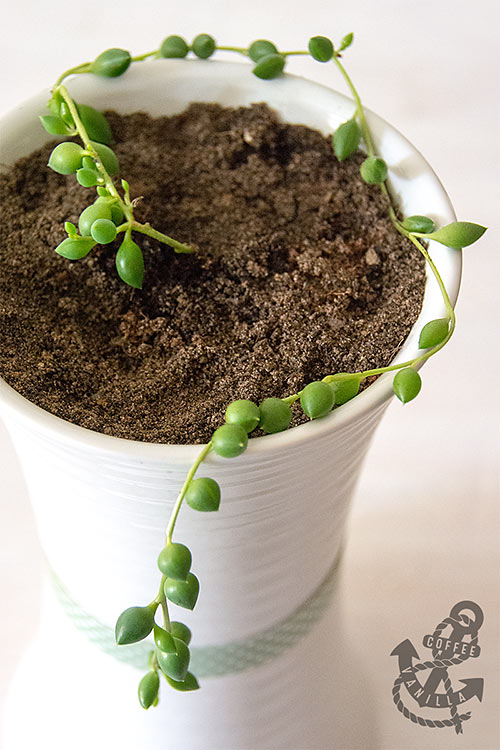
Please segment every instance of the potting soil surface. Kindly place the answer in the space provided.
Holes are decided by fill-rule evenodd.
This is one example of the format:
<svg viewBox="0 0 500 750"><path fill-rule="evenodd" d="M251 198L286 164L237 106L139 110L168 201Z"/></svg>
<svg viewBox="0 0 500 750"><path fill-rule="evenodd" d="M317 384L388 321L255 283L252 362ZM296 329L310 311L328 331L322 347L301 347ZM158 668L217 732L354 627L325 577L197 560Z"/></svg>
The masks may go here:
<svg viewBox="0 0 500 750"><path fill-rule="evenodd" d="M178 116L154 119L140 112L125 116L107 112L115 140L113 146L136 201L135 218L198 249L194 255L175 254L169 247L138 233L134 237L144 252L145 272L143 290L133 290L117 277L114 258L121 240L96 248L83 260L69 261L54 253L54 247L65 238L64 221L77 223L80 212L95 199L95 189L83 189L73 176L61 176L46 167L53 142L18 163L0 176L0 375L23 396L55 415L95 431L145 442L202 443L223 422L225 407L234 399L247 398L259 403L268 396L285 397L330 373L366 370L388 364L403 342L420 312L425 282L424 262L416 249L393 229L380 188L365 184L360 176L361 153L339 163L332 151L331 139L304 126L285 124L264 103L236 109L197 103ZM292 425L308 420L296 404Z"/></svg>

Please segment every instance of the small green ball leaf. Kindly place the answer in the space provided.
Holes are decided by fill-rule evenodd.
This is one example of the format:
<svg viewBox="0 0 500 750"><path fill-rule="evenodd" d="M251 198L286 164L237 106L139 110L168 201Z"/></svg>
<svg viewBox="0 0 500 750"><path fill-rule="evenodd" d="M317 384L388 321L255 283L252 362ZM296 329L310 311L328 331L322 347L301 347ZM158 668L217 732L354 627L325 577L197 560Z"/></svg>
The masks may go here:
<svg viewBox="0 0 500 750"><path fill-rule="evenodd" d="M190 610L194 609L199 593L199 581L193 573L189 573L187 577L186 581L180 581L175 579L167 578L164 584L164 592L167 599L177 605Z"/></svg>
<svg viewBox="0 0 500 750"><path fill-rule="evenodd" d="M66 125L72 129L76 128L73 116L70 110L67 102L63 99L62 99L59 106L59 114L61 118L66 124Z"/></svg>
<svg viewBox="0 0 500 750"><path fill-rule="evenodd" d="M113 222L117 227L121 224L124 218L124 214L119 204L116 203L111 205L111 217Z"/></svg>
<svg viewBox="0 0 500 750"><path fill-rule="evenodd" d="M64 240L55 248L55 252L65 258L72 260L77 260L84 257L95 247L96 243L92 238L82 237L69 237Z"/></svg>
<svg viewBox="0 0 500 750"><path fill-rule="evenodd" d="M142 707L147 710L154 704L158 696L160 682L158 673L155 671L150 671L140 681L138 688L138 693L139 701Z"/></svg>
<svg viewBox="0 0 500 750"><path fill-rule="evenodd" d="M252 43L248 49L248 55L252 61L257 62L263 57L270 54L278 54L278 50L274 44L270 41L262 39L258 39Z"/></svg>
<svg viewBox="0 0 500 750"><path fill-rule="evenodd" d="M107 202L95 202L86 208L81 214L79 218L79 231L82 236L91 236L91 228L94 222L98 219L111 219L111 210Z"/></svg>
<svg viewBox="0 0 500 750"><path fill-rule="evenodd" d="M126 235L116 255L116 266L118 274L123 281L134 288L140 289L142 288L144 273L144 261L141 249L130 237Z"/></svg>
<svg viewBox="0 0 500 750"><path fill-rule="evenodd" d="M267 433L276 433L285 430L289 425L291 420L292 414L290 406L278 398L267 398L261 403L259 408L260 412L260 428Z"/></svg>
<svg viewBox="0 0 500 750"><path fill-rule="evenodd" d="M220 487L216 481L207 477L200 477L200 478L192 480L187 490L185 498L188 505L195 510L206 512L218 511L220 503Z"/></svg>
<svg viewBox="0 0 500 750"><path fill-rule="evenodd" d="M414 232L425 233L434 231L435 225L433 220L428 217L420 215L413 215L415 216L406 217L402 223L403 227L410 232Z"/></svg>
<svg viewBox="0 0 500 750"><path fill-rule="evenodd" d="M72 237L76 237L77 235L77 231L76 227L73 223L69 222L65 222L64 225L64 229L67 233L68 235Z"/></svg>
<svg viewBox="0 0 500 750"><path fill-rule="evenodd" d="M76 174L77 180L82 187L92 187L97 185L98 181L98 176L96 172L91 169L83 168L78 170Z"/></svg>
<svg viewBox="0 0 500 750"><path fill-rule="evenodd" d="M329 385L334 394L334 405L342 405L354 397L358 394L361 380L361 378L354 376L348 376L330 381Z"/></svg>
<svg viewBox="0 0 500 750"><path fill-rule="evenodd" d="M184 624L180 622L176 621L172 621L170 627L172 636L179 639L183 640L186 645L189 645L191 638L191 632L189 628Z"/></svg>
<svg viewBox="0 0 500 750"><path fill-rule="evenodd" d="M352 32L344 36L341 43L340 47L340 51L342 51L349 47L352 44L354 36Z"/></svg>
<svg viewBox="0 0 500 750"><path fill-rule="evenodd" d="M423 327L419 339L419 349L425 349L433 347L441 343L447 336L449 328L449 318L442 318L440 319L436 319L429 322Z"/></svg>
<svg viewBox="0 0 500 750"><path fill-rule="evenodd" d="M161 651L157 652L157 657L160 668L165 675L178 682L184 681L187 675L190 659L190 654L188 646L180 639L173 638L176 648L176 652L166 654Z"/></svg>
<svg viewBox="0 0 500 750"><path fill-rule="evenodd" d="M226 410L225 415L226 422L230 424L239 424L249 433L253 431L258 425L260 417L260 412L258 406L250 400L241 399L231 402Z"/></svg>
<svg viewBox="0 0 500 750"><path fill-rule="evenodd" d="M90 139L103 144L109 144L112 140L112 134L110 126L104 115L99 111L88 105L82 104L77 104L77 111Z"/></svg>
<svg viewBox="0 0 500 750"><path fill-rule="evenodd" d="M149 607L141 607L135 606L127 609L121 613L117 621L115 629L115 637L117 645L124 645L140 641L147 637L153 629L154 623L154 615L152 611Z"/></svg>
<svg viewBox="0 0 500 750"><path fill-rule="evenodd" d="M361 137L361 132L358 124L356 120L352 118L338 127L334 133L332 139L334 151L339 161L342 161L350 156L358 150Z"/></svg>
<svg viewBox="0 0 500 750"><path fill-rule="evenodd" d="M403 404L409 402L417 396L421 388L421 379L417 371L411 367L407 367L398 371L393 381L393 390L395 394Z"/></svg>
<svg viewBox="0 0 500 750"><path fill-rule="evenodd" d="M96 166L95 160L89 156L84 156L82 160L82 168L90 170L95 172Z"/></svg>
<svg viewBox="0 0 500 750"><path fill-rule="evenodd" d="M116 227L112 220L104 218L95 220L91 227L91 236L100 244L107 244L111 242L115 239L117 234Z"/></svg>
<svg viewBox="0 0 500 750"><path fill-rule="evenodd" d="M42 125L46 131L50 134L57 135L66 134L72 131L70 129L58 115L45 115L39 117Z"/></svg>
<svg viewBox="0 0 500 750"><path fill-rule="evenodd" d="M189 51L189 47L185 40L181 37L176 35L169 35L162 43L160 47L160 56L164 58L182 58L186 57Z"/></svg>
<svg viewBox="0 0 500 750"><path fill-rule="evenodd" d="M224 424L215 431L212 437L212 446L215 453L221 457L232 458L239 456L246 450L248 443L248 436L246 430L238 424Z"/></svg>
<svg viewBox="0 0 500 750"><path fill-rule="evenodd" d="M331 387L327 383L320 381L316 381L308 384L303 390L300 399L301 406L305 414L311 419L316 419L324 416L330 412L334 403L334 393Z"/></svg>
<svg viewBox="0 0 500 750"><path fill-rule="evenodd" d="M196 56L202 59L208 59L214 52L216 47L216 43L213 37L207 34L198 34L192 42L191 48Z"/></svg>
<svg viewBox="0 0 500 750"><path fill-rule="evenodd" d="M286 60L283 55L274 53L262 56L254 67L252 71L259 78L266 80L274 78L280 75L284 69Z"/></svg>
<svg viewBox="0 0 500 750"><path fill-rule="evenodd" d="M314 59L320 62L328 62L333 56L334 50L332 42L329 38L322 36L315 36L310 39L308 45L309 52Z"/></svg>
<svg viewBox="0 0 500 750"><path fill-rule="evenodd" d="M60 109L61 104L64 100L62 96L58 90L56 90L48 101L47 106L52 115L59 117Z"/></svg>
<svg viewBox="0 0 500 750"><path fill-rule="evenodd" d="M93 62L90 67L90 72L103 77L117 77L123 74L127 69L131 62L131 57L128 51L118 48L111 48L101 53Z"/></svg>
<svg viewBox="0 0 500 750"><path fill-rule="evenodd" d="M154 626L154 640L156 645L159 650L168 653L175 653L176 649L175 644L173 638L173 632L172 634L167 631L156 624Z"/></svg>
<svg viewBox="0 0 500 750"><path fill-rule="evenodd" d="M170 542L163 548L158 557L158 566L163 575L169 578L181 581L186 581L190 570L192 559L191 552L185 545L177 543Z"/></svg>
<svg viewBox="0 0 500 750"><path fill-rule="evenodd" d="M67 175L76 173L81 166L83 155L85 153L83 148L77 144L72 142L65 142L56 146L50 155L48 165L51 169L60 174Z"/></svg>
<svg viewBox="0 0 500 750"><path fill-rule="evenodd" d="M105 169L111 177L112 176L118 174L119 170L119 162L115 153L107 145L93 141L90 142L97 153Z"/></svg>
<svg viewBox="0 0 500 750"><path fill-rule="evenodd" d="M98 186L96 189L97 193L99 197L110 197L110 193L109 192L106 188L102 186Z"/></svg>
<svg viewBox="0 0 500 750"><path fill-rule="evenodd" d="M387 178L388 170L386 162L381 157L370 156L365 159L361 165L360 169L361 175L364 181L369 184L380 184Z"/></svg>
<svg viewBox="0 0 500 750"><path fill-rule="evenodd" d="M166 680L171 687L176 690L183 692L198 690L199 689L199 685L196 679L192 673L188 672L185 678L182 682L176 681L171 678L167 675L165 675Z"/></svg>
<svg viewBox="0 0 500 750"><path fill-rule="evenodd" d="M424 234L427 238L435 240L451 248L459 249L470 245L477 241L484 233L487 228L481 225L470 222L458 221L447 225L431 233Z"/></svg>

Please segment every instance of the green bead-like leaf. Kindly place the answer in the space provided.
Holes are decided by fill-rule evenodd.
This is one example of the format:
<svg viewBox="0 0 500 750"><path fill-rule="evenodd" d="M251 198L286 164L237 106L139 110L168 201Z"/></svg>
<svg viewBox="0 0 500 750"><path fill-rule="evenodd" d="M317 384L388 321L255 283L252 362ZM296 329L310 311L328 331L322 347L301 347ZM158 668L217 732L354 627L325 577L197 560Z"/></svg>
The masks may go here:
<svg viewBox="0 0 500 750"><path fill-rule="evenodd" d="M344 36L341 43L340 47L340 51L342 51L349 47L352 43L353 42L354 34L351 32Z"/></svg>
<svg viewBox="0 0 500 750"><path fill-rule="evenodd" d="M433 347L441 343L447 336L449 328L449 318L442 318L440 319L436 319L429 322L423 327L419 339L419 348L424 349Z"/></svg>
<svg viewBox="0 0 500 750"><path fill-rule="evenodd" d="M154 615L152 611L149 607L141 607L135 606L127 609L121 613L117 621L115 629L115 640L118 645L125 645L140 641L147 637L153 629L154 623Z"/></svg>
<svg viewBox="0 0 500 750"><path fill-rule="evenodd" d="M280 75L284 69L286 61L284 55L273 53L275 54L269 54L261 57L253 69L252 72L258 77L265 80L274 78Z"/></svg>
<svg viewBox="0 0 500 750"><path fill-rule="evenodd" d="M322 381L316 381L308 384L303 390L300 399L301 406L305 414L311 419L321 418L330 412L334 403L334 394L332 388L326 383Z"/></svg>
<svg viewBox="0 0 500 750"><path fill-rule="evenodd" d="M91 227L91 235L99 244L108 244L114 240L117 236L116 225L109 219L102 218L96 220Z"/></svg>
<svg viewBox="0 0 500 750"><path fill-rule="evenodd" d="M427 233L423 236L437 241L451 248L459 249L470 245L477 241L484 233L487 228L481 225L470 222L458 221L447 225L431 233Z"/></svg>
<svg viewBox="0 0 500 750"><path fill-rule="evenodd" d="M195 510L205 512L211 512L219 510L221 492L218 483L213 479L206 477L201 477L191 481L187 490L185 497L187 504Z"/></svg>
<svg viewBox="0 0 500 750"><path fill-rule="evenodd" d="M253 431L258 425L260 417L260 412L258 406L250 400L244 399L239 399L230 403L226 410L225 415L226 422L232 424L239 424L249 433Z"/></svg>
<svg viewBox="0 0 500 750"><path fill-rule="evenodd" d="M78 260L83 258L95 247L96 243L92 238L84 237L69 237L64 240L55 248L55 252L65 258L72 260Z"/></svg>
<svg viewBox="0 0 500 750"><path fill-rule="evenodd" d="M180 682L174 680L167 675L165 677L169 685L174 689L183 692L198 690L199 689L199 685L195 677L191 672L187 672L184 681Z"/></svg>
<svg viewBox="0 0 500 750"><path fill-rule="evenodd" d="M314 59L320 62L328 62L333 57L334 49L332 42L329 38L322 36L315 36L310 39L308 45L309 52Z"/></svg>
<svg viewBox="0 0 500 750"><path fill-rule="evenodd" d="M90 67L90 72L103 77L117 77L123 74L127 69L131 62L131 57L129 52L123 49L117 48L111 48L101 53L93 62Z"/></svg>
<svg viewBox="0 0 500 750"><path fill-rule="evenodd" d="M49 134L58 135L66 134L72 131L59 116L55 115L45 115L39 117L41 123L44 128Z"/></svg>
<svg viewBox="0 0 500 750"><path fill-rule="evenodd" d="M71 129L75 129L75 124L73 116L70 110L67 102L63 98L59 106L59 114L61 118Z"/></svg>
<svg viewBox="0 0 500 750"><path fill-rule="evenodd" d="M99 219L111 219L111 210L108 203L104 201L100 202L98 201L87 207L81 214L79 218L79 231L82 236L91 236L91 228L94 222Z"/></svg>
<svg viewBox="0 0 500 750"><path fill-rule="evenodd" d="M214 53L216 46L215 38L207 34L198 34L192 42L191 48L194 54L201 59L207 59Z"/></svg>
<svg viewBox="0 0 500 750"><path fill-rule="evenodd" d="M252 43L248 49L248 54L251 60L257 63L261 58L270 54L278 54L278 50L276 46L271 41L263 39L258 39Z"/></svg>
<svg viewBox="0 0 500 750"><path fill-rule="evenodd" d="M173 637L175 634L177 638L178 636L174 633L170 633L164 629L159 626L155 624L154 627L154 640L156 645L159 650L165 653L176 653L176 648L175 643Z"/></svg>
<svg viewBox="0 0 500 750"><path fill-rule="evenodd" d="M60 115L60 105L64 100L60 92L56 90L48 101L47 106L52 115L59 117Z"/></svg>
<svg viewBox="0 0 500 750"><path fill-rule="evenodd" d="M380 184L387 178L388 170L386 162L381 157L370 156L365 159L361 165L360 170L361 175L364 181L369 184Z"/></svg>
<svg viewBox="0 0 500 750"><path fill-rule="evenodd" d="M124 282L133 287L138 289L142 288L144 273L144 261L141 249L130 237L126 235L116 255L116 265L117 271L120 277Z"/></svg>
<svg viewBox="0 0 500 750"><path fill-rule="evenodd" d="M119 170L119 162L117 156L109 147L102 143L91 141L93 147L97 153L104 167L110 176L118 174Z"/></svg>
<svg viewBox="0 0 500 750"><path fill-rule="evenodd" d="M434 221L428 217L420 215L413 215L415 216L406 217L402 223L402 226L410 232L417 232L422 233L433 232L435 227Z"/></svg>
<svg viewBox="0 0 500 750"><path fill-rule="evenodd" d="M259 408L260 412L260 428L267 433L276 433L285 430L289 425L291 420L292 414L290 406L278 398L267 398L261 403Z"/></svg>
<svg viewBox="0 0 500 750"><path fill-rule="evenodd" d="M101 144L109 144L112 140L112 134L110 126L104 115L99 111L88 105L82 104L77 104L77 111L90 139Z"/></svg>
<svg viewBox="0 0 500 750"><path fill-rule="evenodd" d="M333 392L335 405L341 405L353 398L358 394L361 381L361 378L354 376L346 376L336 380L332 380L329 384Z"/></svg>
<svg viewBox="0 0 500 750"><path fill-rule="evenodd" d="M166 654L161 651L157 652L157 657L160 668L165 675L178 682L184 681L187 675L190 659L190 652L188 646L180 639L174 638L176 652Z"/></svg>
<svg viewBox="0 0 500 750"><path fill-rule="evenodd" d="M118 227L122 222L124 218L124 214L122 209L119 204L111 204L111 218L113 222Z"/></svg>
<svg viewBox="0 0 500 750"><path fill-rule="evenodd" d="M77 236L77 231L76 227L73 223L69 222L65 222L64 225L64 229L67 233L68 235L73 237Z"/></svg>
<svg viewBox="0 0 500 750"><path fill-rule="evenodd" d="M98 184L98 174L92 169L83 168L78 170L76 174L77 180L82 187L92 187Z"/></svg>
<svg viewBox="0 0 500 750"><path fill-rule="evenodd" d="M224 424L215 431L212 437L212 449L218 455L225 458L233 458L239 456L246 450L248 443L248 435L245 429L237 424Z"/></svg>
<svg viewBox="0 0 500 750"><path fill-rule="evenodd" d="M139 701L142 707L147 710L153 705L154 705L159 693L159 674L155 671L150 671L140 681L138 688L138 693Z"/></svg>
<svg viewBox="0 0 500 750"><path fill-rule="evenodd" d="M173 579L167 578L164 584L164 592L167 599L177 605L190 610L194 609L199 593L199 582L197 578L193 573L189 573L185 582Z"/></svg>
<svg viewBox="0 0 500 750"><path fill-rule="evenodd" d="M48 165L51 169L60 174L67 175L76 173L81 166L84 150L78 144L71 142L65 142L56 146L50 155Z"/></svg>
<svg viewBox="0 0 500 750"><path fill-rule="evenodd" d="M411 367L407 367L398 371L393 381L393 391L402 403L407 403L416 397L420 391L421 387L421 379L417 371Z"/></svg>
<svg viewBox="0 0 500 750"><path fill-rule="evenodd" d="M158 567L164 576L169 578L181 581L186 581L189 573L192 561L191 551L185 545L177 543L170 542L163 548L158 557Z"/></svg>
<svg viewBox="0 0 500 750"><path fill-rule="evenodd" d="M191 640L191 632L189 628L184 624L180 622L176 621L172 621L170 627L172 636L182 640L187 644L188 646Z"/></svg>
<svg viewBox="0 0 500 750"><path fill-rule="evenodd" d="M334 152L340 162L357 152L360 143L361 133L359 126L354 117L338 127L334 133L332 139Z"/></svg>
<svg viewBox="0 0 500 750"><path fill-rule="evenodd" d="M186 57L189 51L189 47L186 41L182 37L175 35L171 35L165 38L160 47L160 56L164 58L182 58Z"/></svg>

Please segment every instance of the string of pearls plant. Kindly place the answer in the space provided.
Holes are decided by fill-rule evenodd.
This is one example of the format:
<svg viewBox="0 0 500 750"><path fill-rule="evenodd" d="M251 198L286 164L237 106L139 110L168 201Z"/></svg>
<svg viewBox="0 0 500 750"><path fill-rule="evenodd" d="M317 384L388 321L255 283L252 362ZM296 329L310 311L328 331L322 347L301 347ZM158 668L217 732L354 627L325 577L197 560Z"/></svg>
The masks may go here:
<svg viewBox="0 0 500 750"><path fill-rule="evenodd" d="M43 126L51 135L79 136L83 145L72 141L60 143L51 153L48 166L62 175L74 174L83 188L97 187L97 198L79 217L78 228L66 221L65 228L68 236L55 250L70 261L83 258L98 244L109 244L120 234L125 235L116 255L116 268L121 279L134 288L142 288L144 269L143 254L131 234L145 234L171 247L178 253L191 253L193 248L134 218L134 206L128 182L122 178L120 194L113 178L119 173L118 159L110 147L112 135L105 117L90 106L74 102L63 82L69 75L90 73L104 77L120 77L131 64L151 58L185 58L191 53L202 59L210 58L217 50L235 53L252 60L252 73L262 79L271 79L281 75L290 56L307 55L322 63L333 62L350 90L355 106L353 116L333 133L332 146L339 161L349 158L363 145L366 156L360 169L364 182L379 185L387 203L387 211L396 230L411 241L426 260L440 288L446 312L445 317L429 321L420 332L419 346L422 353L407 362L359 372L327 374L322 380L307 384L301 391L283 398L268 397L259 405L247 400L236 400L227 407L224 424L215 431L191 468L176 500L166 531L165 545L157 558L161 577L158 592L147 606L133 606L121 613L116 624L116 642L120 645L139 642L153 633L155 646L151 651L147 672L138 685L139 701L145 709L158 704L161 673L172 687L183 692L199 688L196 678L189 671L191 632L183 623L169 620L168 601L190 610L194 609L199 593L199 581L191 570L192 556L186 545L172 541L176 522L184 500L196 512L218 511L221 494L219 485L211 477L196 477L199 467L210 452L225 458L236 458L247 449L249 434L258 427L265 433L276 433L288 428L292 415L291 406L297 402L309 419L319 419L357 395L362 380L394 370L393 391L404 404L416 397L422 385L416 366L433 356L450 340L456 324L454 311L442 279L422 240L432 239L453 248L463 248L481 238L486 228L477 224L459 221L437 229L429 217L417 215L400 220L385 183L388 171L385 161L377 154L359 95L342 62L342 54L353 42L353 33L345 35L337 49L324 35L310 38L307 50L281 52L271 41L258 39L246 48L218 45L212 36L200 33L190 45L180 36L168 36L157 50L133 57L125 49L107 49L92 62L83 63L64 72L56 81L48 105L50 114L40 117ZM161 626L157 621L157 613L161 613Z"/></svg>

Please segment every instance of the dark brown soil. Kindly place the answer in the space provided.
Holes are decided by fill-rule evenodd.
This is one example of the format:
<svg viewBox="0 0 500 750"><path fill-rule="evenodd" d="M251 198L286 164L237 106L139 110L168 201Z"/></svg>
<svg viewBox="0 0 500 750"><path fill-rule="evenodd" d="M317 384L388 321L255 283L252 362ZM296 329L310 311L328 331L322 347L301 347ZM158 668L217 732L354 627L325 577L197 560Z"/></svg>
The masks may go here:
<svg viewBox="0 0 500 750"><path fill-rule="evenodd" d="M392 229L378 187L366 185L359 176L360 155L338 164L327 138L303 126L283 124L264 104L234 110L194 103L183 115L155 120L141 113L123 117L108 113L116 140L116 151L134 196L143 196L135 212L138 219L200 249L196 256L176 255L167 247L139 235L146 266L144 289L138 292L120 282L113 267L117 243L95 249L86 259L70 263L52 250L64 238L63 221L77 222L80 211L94 199L94 190L81 188L73 177L62 177L45 167L52 145L22 160L0 179L0 374L19 392L51 413L93 430L140 441L187 443L206 441L222 420L226 405L235 398L283 397L330 373L365 369L387 364L407 335L420 310L424 287L424 265L416 250ZM296 407L295 425L306 419Z"/></svg>

